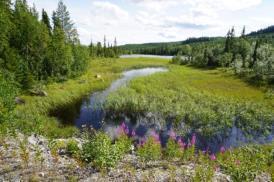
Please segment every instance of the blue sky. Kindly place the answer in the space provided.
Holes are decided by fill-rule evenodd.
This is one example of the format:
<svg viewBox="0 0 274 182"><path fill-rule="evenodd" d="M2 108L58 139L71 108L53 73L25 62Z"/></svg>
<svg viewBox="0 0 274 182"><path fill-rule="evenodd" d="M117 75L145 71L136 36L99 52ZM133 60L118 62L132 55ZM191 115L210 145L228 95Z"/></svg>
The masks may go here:
<svg viewBox="0 0 274 182"><path fill-rule="evenodd" d="M89 44L91 39L95 42L103 40L103 36L106 35L108 41L112 42L116 36L119 44L171 41L176 41L183 40L190 37L211 36L224 36L231 26L235 26L237 33L241 32L242 27L246 26L247 33L270 25L274 25L274 0L76 0L63 0L71 14L72 21L74 21L83 44ZM43 7L51 15L53 10L57 8L58 0L27 0L31 6L34 3L39 12Z"/></svg>

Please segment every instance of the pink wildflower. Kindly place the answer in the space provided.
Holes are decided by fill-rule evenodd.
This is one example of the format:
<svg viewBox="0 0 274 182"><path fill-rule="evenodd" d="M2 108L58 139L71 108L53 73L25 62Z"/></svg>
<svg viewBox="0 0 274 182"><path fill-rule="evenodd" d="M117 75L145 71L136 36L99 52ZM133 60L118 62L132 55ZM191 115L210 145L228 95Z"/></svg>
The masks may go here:
<svg viewBox="0 0 274 182"><path fill-rule="evenodd" d="M211 154L210 156L210 160L214 161L215 159L216 161L216 157L215 154Z"/></svg>
<svg viewBox="0 0 274 182"><path fill-rule="evenodd" d="M121 127L124 129L126 129L126 125L125 122L122 122Z"/></svg>
<svg viewBox="0 0 274 182"><path fill-rule="evenodd" d="M176 140L176 133L172 130L170 130L169 133L169 135L171 139Z"/></svg>
<svg viewBox="0 0 274 182"><path fill-rule="evenodd" d="M191 145L195 145L196 143L196 135L195 132L192 136L191 143Z"/></svg>
<svg viewBox="0 0 274 182"><path fill-rule="evenodd" d="M151 135L156 142L159 143L160 143L160 139L159 134L157 134L154 130L153 132L152 130Z"/></svg>
<svg viewBox="0 0 274 182"><path fill-rule="evenodd" d="M185 148L186 144L184 143L182 138L181 137L178 141L178 145L183 149Z"/></svg>
<svg viewBox="0 0 274 182"><path fill-rule="evenodd" d="M226 150L224 146L223 145L220 149L220 151L223 155L224 154Z"/></svg>
<svg viewBox="0 0 274 182"><path fill-rule="evenodd" d="M135 130L132 130L131 136L134 137L136 136L136 134Z"/></svg>

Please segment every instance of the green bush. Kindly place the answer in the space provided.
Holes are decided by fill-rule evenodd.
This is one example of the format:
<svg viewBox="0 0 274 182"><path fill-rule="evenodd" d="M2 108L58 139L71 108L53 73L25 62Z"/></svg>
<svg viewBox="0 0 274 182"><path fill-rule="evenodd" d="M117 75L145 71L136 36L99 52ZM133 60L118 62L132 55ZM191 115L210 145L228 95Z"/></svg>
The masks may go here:
<svg viewBox="0 0 274 182"><path fill-rule="evenodd" d="M195 176L193 177L193 181L196 182L207 182L212 181L212 178L214 174L214 170L212 166L211 165L203 164L205 165L200 165L196 167L195 172Z"/></svg>
<svg viewBox="0 0 274 182"><path fill-rule="evenodd" d="M169 139L167 143L166 148L164 153L165 157L167 157L169 159L177 159L182 157L183 155L183 151L182 149L176 141L172 139Z"/></svg>
<svg viewBox="0 0 274 182"><path fill-rule="evenodd" d="M125 135L121 135L117 140L118 141L116 141L114 146L116 150L119 154L121 157L124 154L128 153L131 149L132 143L132 139Z"/></svg>
<svg viewBox="0 0 274 182"><path fill-rule="evenodd" d="M67 146L67 152L71 155L73 156L79 153L80 149L79 150L78 144L76 140L71 139L71 140L68 141Z"/></svg>
<svg viewBox="0 0 274 182"><path fill-rule="evenodd" d="M140 146L137 151L137 155L142 159L146 161L153 160L159 160L161 157L162 153L161 148L161 144L159 142L155 141L155 139L151 137L149 137L143 146Z"/></svg>
<svg viewBox="0 0 274 182"><path fill-rule="evenodd" d="M11 75L5 74L3 74L0 70L0 123L8 118L11 110L12 111L13 110L15 106L15 102L14 101L15 97L18 92L18 90L15 83L12 78Z"/></svg>
<svg viewBox="0 0 274 182"><path fill-rule="evenodd" d="M249 146L238 149L221 154L218 157L218 162L219 162L222 169L228 174L232 177L233 181L253 181L255 177L261 173L263 171L269 172L271 169L273 161L273 156L272 152L273 148L273 143L272 145L263 147L264 146Z"/></svg>
<svg viewBox="0 0 274 182"><path fill-rule="evenodd" d="M101 132L98 132L87 142L83 144L82 158L87 162L92 164L92 165L98 169L105 169L110 167L114 167L117 162L120 158L120 153L115 146L116 145L112 145L112 142L109 136Z"/></svg>

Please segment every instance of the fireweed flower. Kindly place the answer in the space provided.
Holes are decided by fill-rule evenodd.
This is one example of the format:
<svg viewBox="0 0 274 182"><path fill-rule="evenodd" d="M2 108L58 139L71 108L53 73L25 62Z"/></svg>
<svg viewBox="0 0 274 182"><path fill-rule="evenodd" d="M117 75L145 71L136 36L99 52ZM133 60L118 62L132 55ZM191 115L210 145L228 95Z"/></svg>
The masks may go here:
<svg viewBox="0 0 274 182"><path fill-rule="evenodd" d="M126 127L125 132L128 136L129 132L129 129L127 128Z"/></svg>
<svg viewBox="0 0 274 182"><path fill-rule="evenodd" d="M196 144L196 136L195 132L192 136L191 143L192 146Z"/></svg>
<svg viewBox="0 0 274 182"><path fill-rule="evenodd" d="M172 130L170 130L169 133L169 137L174 140L176 140L176 133Z"/></svg>
<svg viewBox="0 0 274 182"><path fill-rule="evenodd" d="M135 130L132 130L131 136L134 137L136 136L136 134Z"/></svg>
<svg viewBox="0 0 274 182"><path fill-rule="evenodd" d="M216 157L215 154L211 154L210 156L210 160L214 161L215 159L216 161Z"/></svg>
<svg viewBox="0 0 274 182"><path fill-rule="evenodd" d="M127 126L126 126L125 122L122 122L121 127L121 128L126 129Z"/></svg>
<svg viewBox="0 0 274 182"><path fill-rule="evenodd" d="M226 150L224 146L223 145L220 149L220 151L223 155L224 154Z"/></svg>
<svg viewBox="0 0 274 182"><path fill-rule="evenodd" d="M160 143L160 139L159 134L158 134L153 130L151 133L151 135L155 141L155 142Z"/></svg>
<svg viewBox="0 0 274 182"><path fill-rule="evenodd" d="M180 137L177 143L178 143L179 146L183 149L184 149L186 145L183 141L184 140Z"/></svg>

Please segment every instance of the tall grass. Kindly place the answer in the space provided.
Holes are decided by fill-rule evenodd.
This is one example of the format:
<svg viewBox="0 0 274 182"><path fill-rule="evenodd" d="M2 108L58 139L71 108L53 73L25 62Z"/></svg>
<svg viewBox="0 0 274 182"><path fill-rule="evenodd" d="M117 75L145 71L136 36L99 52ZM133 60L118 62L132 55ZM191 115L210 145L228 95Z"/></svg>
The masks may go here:
<svg viewBox="0 0 274 182"><path fill-rule="evenodd" d="M255 88L227 73L222 70L204 70L181 66L171 65L169 68L170 72L159 73L146 77L139 78L131 81L128 87L122 88L108 97L106 105L107 109L113 112L136 113L153 112L160 113L165 117L172 116L177 124L182 121L190 128L200 131L204 135L209 136L232 127L234 124L246 132L254 131L268 135L274 124L274 98L268 96L263 88Z"/></svg>

